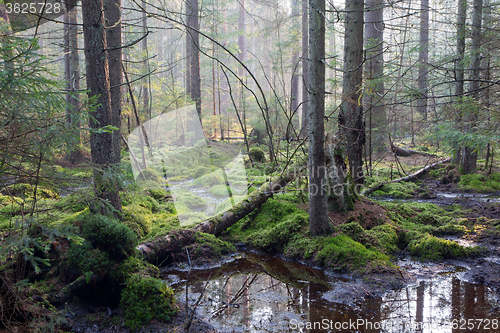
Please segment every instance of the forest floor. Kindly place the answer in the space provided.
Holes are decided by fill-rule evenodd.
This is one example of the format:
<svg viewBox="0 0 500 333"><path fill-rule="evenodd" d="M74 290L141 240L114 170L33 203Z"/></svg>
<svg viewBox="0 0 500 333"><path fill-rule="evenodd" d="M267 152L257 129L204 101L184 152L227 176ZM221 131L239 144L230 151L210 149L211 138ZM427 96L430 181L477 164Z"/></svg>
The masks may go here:
<svg viewBox="0 0 500 333"><path fill-rule="evenodd" d="M498 165L489 176L481 167L475 175L461 176L453 165L444 165L411 182L387 184L367 198L356 200L351 211L328 214L335 229L331 237L311 238L308 234L307 202L300 184L278 195L225 232L217 242L206 236L190 247L194 261L208 269L236 251L234 245L304 263L351 279L333 292L338 301L350 302L369 296L380 296L387 290L401 287L416 280L431 278L457 265L468 268L462 278L468 281L487 285L500 296L500 224L499 191L500 177ZM166 235L174 223L171 198L151 192L130 192L122 197L127 226L141 235L144 239ZM53 318L67 323L53 324L66 332L129 332L125 325L122 310L88 302L75 297L71 302L54 310ZM182 332L186 320L184 305L179 301L180 312L169 324L153 320L139 332ZM382 159L373 177L367 177L367 185L404 176L390 155ZM408 174L437 159L417 155L400 159L403 167ZM73 203L68 195L61 200L75 205L61 217L75 224L85 218L85 204ZM215 332L213 327L199 318L195 318L190 332ZM18 326L8 332L31 332L37 325L32 322L27 326ZM186 265L185 249L179 249L177 264ZM257 184L264 182L267 176L256 173ZM84 180L89 175L85 171Z"/></svg>

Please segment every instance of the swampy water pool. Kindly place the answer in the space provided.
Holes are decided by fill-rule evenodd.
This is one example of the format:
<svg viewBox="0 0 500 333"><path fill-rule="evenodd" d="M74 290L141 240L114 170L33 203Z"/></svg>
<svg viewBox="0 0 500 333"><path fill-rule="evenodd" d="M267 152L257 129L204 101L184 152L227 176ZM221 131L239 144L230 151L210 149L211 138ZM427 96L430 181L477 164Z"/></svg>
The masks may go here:
<svg viewBox="0 0 500 333"><path fill-rule="evenodd" d="M372 295L361 283L344 277L329 274L302 264L251 252L241 252L231 260L219 266L192 270L189 277L188 298L191 307L200 299L196 312L220 332L449 332L500 332L498 304L494 293L485 285L468 283L460 280L461 274L468 269L455 265L439 265L433 268L410 260L399 263L410 270L421 271L429 270L436 274L422 274L427 276L406 287L386 292L383 296ZM161 275L171 282L180 300L185 300L188 270L183 268L167 268Z"/></svg>

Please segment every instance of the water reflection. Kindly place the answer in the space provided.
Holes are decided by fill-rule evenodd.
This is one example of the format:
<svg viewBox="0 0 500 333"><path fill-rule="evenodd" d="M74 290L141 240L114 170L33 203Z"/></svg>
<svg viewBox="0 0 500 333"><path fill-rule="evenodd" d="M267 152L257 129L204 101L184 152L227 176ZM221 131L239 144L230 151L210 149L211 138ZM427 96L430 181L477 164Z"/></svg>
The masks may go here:
<svg viewBox="0 0 500 333"><path fill-rule="evenodd" d="M455 274L442 275L430 280L420 282L397 291L391 291L381 298L369 298L357 304L350 306L337 302L333 286L340 283L344 284L350 281L325 275L323 271L299 264L285 261L278 258L246 253L237 260L227 265L209 270L194 271L191 277L197 281L192 283L189 289L190 295L190 304L194 304L206 286L204 297L198 308L198 313L222 332L395 332L418 332L422 333L437 332L500 332L499 325L495 310L496 302L491 291L483 285L475 285L459 281ZM179 292L179 297L184 298L185 271L171 270L164 272L164 278L177 278L177 282L174 286Z"/></svg>

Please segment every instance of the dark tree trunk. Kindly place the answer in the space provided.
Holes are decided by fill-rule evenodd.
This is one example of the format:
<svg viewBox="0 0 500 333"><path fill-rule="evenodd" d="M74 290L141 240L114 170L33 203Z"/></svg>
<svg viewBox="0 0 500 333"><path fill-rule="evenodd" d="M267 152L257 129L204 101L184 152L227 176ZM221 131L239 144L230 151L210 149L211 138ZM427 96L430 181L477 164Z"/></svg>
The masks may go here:
<svg viewBox="0 0 500 333"><path fill-rule="evenodd" d="M478 100L479 98L479 87L481 56L481 34L482 18L483 0L474 0L474 9L472 21L472 43L471 47L472 67L471 81L469 86L468 93L473 99ZM463 173L466 174L473 172L476 168L477 160L477 152L471 147L463 147L462 152L460 168ZM466 124L464 130L466 132L471 132L477 117L474 110L471 113L466 115Z"/></svg>
<svg viewBox="0 0 500 333"><path fill-rule="evenodd" d="M369 130L369 144L371 145L369 153L371 157L372 149L381 150L384 146L387 136L387 118L383 100L384 92L383 72L384 70L383 47L383 32L384 28L383 15L383 0L368 0L366 3L365 26L365 35L366 55L367 59L365 67L366 79L370 93L366 94L364 99L368 122Z"/></svg>
<svg viewBox="0 0 500 333"><path fill-rule="evenodd" d="M301 138L305 138L308 134L308 91L307 91L309 83L309 70L308 49L309 45L308 38L309 29L308 28L308 0L302 0L302 28L301 26L302 34L302 99L302 114L300 136Z"/></svg>
<svg viewBox="0 0 500 333"><path fill-rule="evenodd" d="M287 124L286 138L289 142L292 139L296 139L296 134L299 130L298 103L299 99L298 93L299 87L299 76L297 72L298 67L299 49L294 44L293 51L291 61L292 77L291 82L291 88L290 115L290 120L288 126ZM291 14L294 26L298 29L299 5L298 0L292 0L292 12Z"/></svg>
<svg viewBox="0 0 500 333"><path fill-rule="evenodd" d="M202 118L201 113L201 86L199 44L199 9L198 0L189 0L186 2L187 30L186 50L187 60L188 90L187 92L191 99L191 100L195 102L197 112L201 122Z"/></svg>
<svg viewBox="0 0 500 333"><path fill-rule="evenodd" d="M420 39L419 62L418 78L417 82L418 86L419 97L417 101L417 110L426 120L427 116L427 101L428 79L428 70L427 66L428 62L429 36L429 0L421 0L420 32Z"/></svg>
<svg viewBox="0 0 500 333"><path fill-rule="evenodd" d="M331 233L332 229L327 212L327 196L326 171L324 141L325 92L325 0L309 0L309 59L310 63L309 80L309 153L309 228L312 235L318 235Z"/></svg>
<svg viewBox="0 0 500 333"><path fill-rule="evenodd" d="M116 211L114 216L121 216L121 203L117 186L114 182L109 180L109 175L103 176L113 162L113 148L112 133L96 130L102 127L112 125L111 118L109 71L106 51L107 47L105 35L104 19L102 15L103 7L102 0L82 0L84 43L86 66L86 75L88 94L89 98L96 97L96 102L90 115L89 126L93 130L90 135L90 139L92 162L94 166L94 185L96 196L108 202ZM107 215L112 215L106 204L101 204L100 212Z"/></svg>
<svg viewBox="0 0 500 333"><path fill-rule="evenodd" d="M346 3L344 54L343 98L338 119L339 127L339 131L345 143L350 175L355 182L360 183L364 183L362 155L365 138L365 134L363 118L363 109L359 102L362 83L363 59L363 28L364 0L353 0Z"/></svg>
<svg viewBox="0 0 500 333"><path fill-rule="evenodd" d="M456 68L455 73L456 78L455 89L455 96L460 102L464 93L464 79L465 75L464 64L465 47L466 35L466 20L467 0L458 0L457 29L457 57L455 67ZM461 161L461 157L462 147L455 145L451 163L455 164L459 164ZM456 118L457 125L461 126L462 121L462 117L459 112Z"/></svg>
<svg viewBox="0 0 500 333"><path fill-rule="evenodd" d="M122 53L121 8L121 0L104 0L104 4L106 9L104 13L105 15L107 27L106 34L106 40L108 48L108 59L110 88L111 110L111 124L119 130L113 132L112 136L113 144L113 158L112 163L120 163L121 159L121 95L122 73Z"/></svg>

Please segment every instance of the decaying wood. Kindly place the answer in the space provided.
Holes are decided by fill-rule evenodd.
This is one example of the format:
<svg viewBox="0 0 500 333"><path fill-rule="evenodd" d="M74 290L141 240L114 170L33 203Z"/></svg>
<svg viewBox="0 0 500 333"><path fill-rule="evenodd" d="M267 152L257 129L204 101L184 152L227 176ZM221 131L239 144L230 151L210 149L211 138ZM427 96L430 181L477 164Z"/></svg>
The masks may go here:
<svg viewBox="0 0 500 333"><path fill-rule="evenodd" d="M420 155L425 156L436 157L436 155L424 152L421 152L408 149L404 149L400 147L398 147L390 140L391 149L393 153L394 153L398 156L402 156L404 157L414 155Z"/></svg>
<svg viewBox="0 0 500 333"><path fill-rule="evenodd" d="M176 259L171 257L185 246L194 242L196 233L201 232L213 234L217 236L248 214L261 206L271 197L280 191L290 182L294 179L297 174L302 172L302 170L295 172L295 169L289 168L294 171L287 172L265 184L261 186L259 190L252 193L244 200L228 211L202 222L191 228L173 231L169 235L160 237L141 244L136 248L144 255L145 260L151 263L159 265L169 259Z"/></svg>
<svg viewBox="0 0 500 333"><path fill-rule="evenodd" d="M363 195L368 195L377 190L381 188L386 184L393 183L395 183L403 181L408 181L413 179L424 173L430 169L431 169L441 164L449 162L452 158L450 157L432 164L431 164L420 169L414 173L404 177L390 181L381 183L378 183L362 192Z"/></svg>

